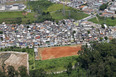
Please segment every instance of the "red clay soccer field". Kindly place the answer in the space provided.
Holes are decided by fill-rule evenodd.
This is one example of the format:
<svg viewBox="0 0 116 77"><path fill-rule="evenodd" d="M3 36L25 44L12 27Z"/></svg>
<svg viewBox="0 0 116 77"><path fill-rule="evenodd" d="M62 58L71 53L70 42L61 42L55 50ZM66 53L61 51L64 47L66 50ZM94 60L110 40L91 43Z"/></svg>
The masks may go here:
<svg viewBox="0 0 116 77"><path fill-rule="evenodd" d="M80 49L81 51L81 45L76 45L78 46L70 46L56 47L44 48L40 48L38 49L41 57L41 60L44 60L57 58L69 56L77 55L77 53Z"/></svg>

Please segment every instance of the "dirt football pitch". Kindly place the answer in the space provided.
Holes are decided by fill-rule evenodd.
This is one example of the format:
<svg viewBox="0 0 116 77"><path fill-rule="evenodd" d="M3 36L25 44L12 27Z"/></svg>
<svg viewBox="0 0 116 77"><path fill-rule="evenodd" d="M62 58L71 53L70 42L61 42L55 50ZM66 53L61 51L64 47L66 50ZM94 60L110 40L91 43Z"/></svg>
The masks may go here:
<svg viewBox="0 0 116 77"><path fill-rule="evenodd" d="M79 55L77 53L80 49L81 51L81 45L77 45L73 46L69 46L55 47L42 48L38 48L38 54L39 56L35 59L39 60L37 59L41 60L39 59L44 60L57 58L70 56L77 55Z"/></svg>

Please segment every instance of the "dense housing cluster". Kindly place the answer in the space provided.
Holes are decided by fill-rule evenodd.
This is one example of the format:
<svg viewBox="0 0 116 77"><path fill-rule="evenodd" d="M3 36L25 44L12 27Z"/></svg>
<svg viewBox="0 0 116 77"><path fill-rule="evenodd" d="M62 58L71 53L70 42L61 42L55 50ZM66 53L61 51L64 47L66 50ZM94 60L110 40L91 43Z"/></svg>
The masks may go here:
<svg viewBox="0 0 116 77"><path fill-rule="evenodd" d="M115 35L116 27L108 27L105 24L101 26L102 25L95 24L91 22L87 21L81 22L79 25L77 20L76 22L72 19L66 19L68 20L63 20L58 22L57 24L54 22L48 21L44 21L46 22L41 23L26 25L21 24L21 25L8 24L4 24L4 23L0 25L0 41L1 39L0 46L3 47L13 46L22 47L27 47L27 46L31 48L31 47L36 46L44 47L55 46L65 45L80 44L85 44L91 41L99 41L108 40L108 38L116 38L116 36L113 35Z"/></svg>

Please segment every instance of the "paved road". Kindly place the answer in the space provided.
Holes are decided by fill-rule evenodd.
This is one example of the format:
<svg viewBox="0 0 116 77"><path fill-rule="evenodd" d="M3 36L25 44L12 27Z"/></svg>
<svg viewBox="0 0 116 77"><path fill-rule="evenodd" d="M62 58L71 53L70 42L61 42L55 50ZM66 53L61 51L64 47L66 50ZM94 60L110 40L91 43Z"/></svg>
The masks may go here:
<svg viewBox="0 0 116 77"><path fill-rule="evenodd" d="M86 21L95 17L97 16L95 15L91 15L87 17L82 19L81 21Z"/></svg>

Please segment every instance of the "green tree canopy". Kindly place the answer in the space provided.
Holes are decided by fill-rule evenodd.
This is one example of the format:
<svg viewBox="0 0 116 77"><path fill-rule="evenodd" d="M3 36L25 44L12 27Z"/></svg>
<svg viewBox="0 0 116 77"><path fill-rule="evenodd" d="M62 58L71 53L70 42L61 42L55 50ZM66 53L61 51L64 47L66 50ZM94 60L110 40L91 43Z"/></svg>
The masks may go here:
<svg viewBox="0 0 116 77"><path fill-rule="evenodd" d="M7 68L8 72L7 70L8 76L9 77L15 77L15 70L13 66L8 66Z"/></svg>
<svg viewBox="0 0 116 77"><path fill-rule="evenodd" d="M104 10L108 7L108 3L104 4L101 5L99 10Z"/></svg>
<svg viewBox="0 0 116 77"><path fill-rule="evenodd" d="M79 60L78 60L80 64L81 67L89 71L89 72L86 73L90 76L88 77L116 77L116 42L115 44L116 39L114 39L110 42L112 43L100 43L94 42L96 43L91 43L91 47L88 48L87 46L83 46L82 49L83 50L78 53L80 53Z"/></svg>
<svg viewBox="0 0 116 77"><path fill-rule="evenodd" d="M27 70L25 66L20 66L18 69L21 77L28 77Z"/></svg>

